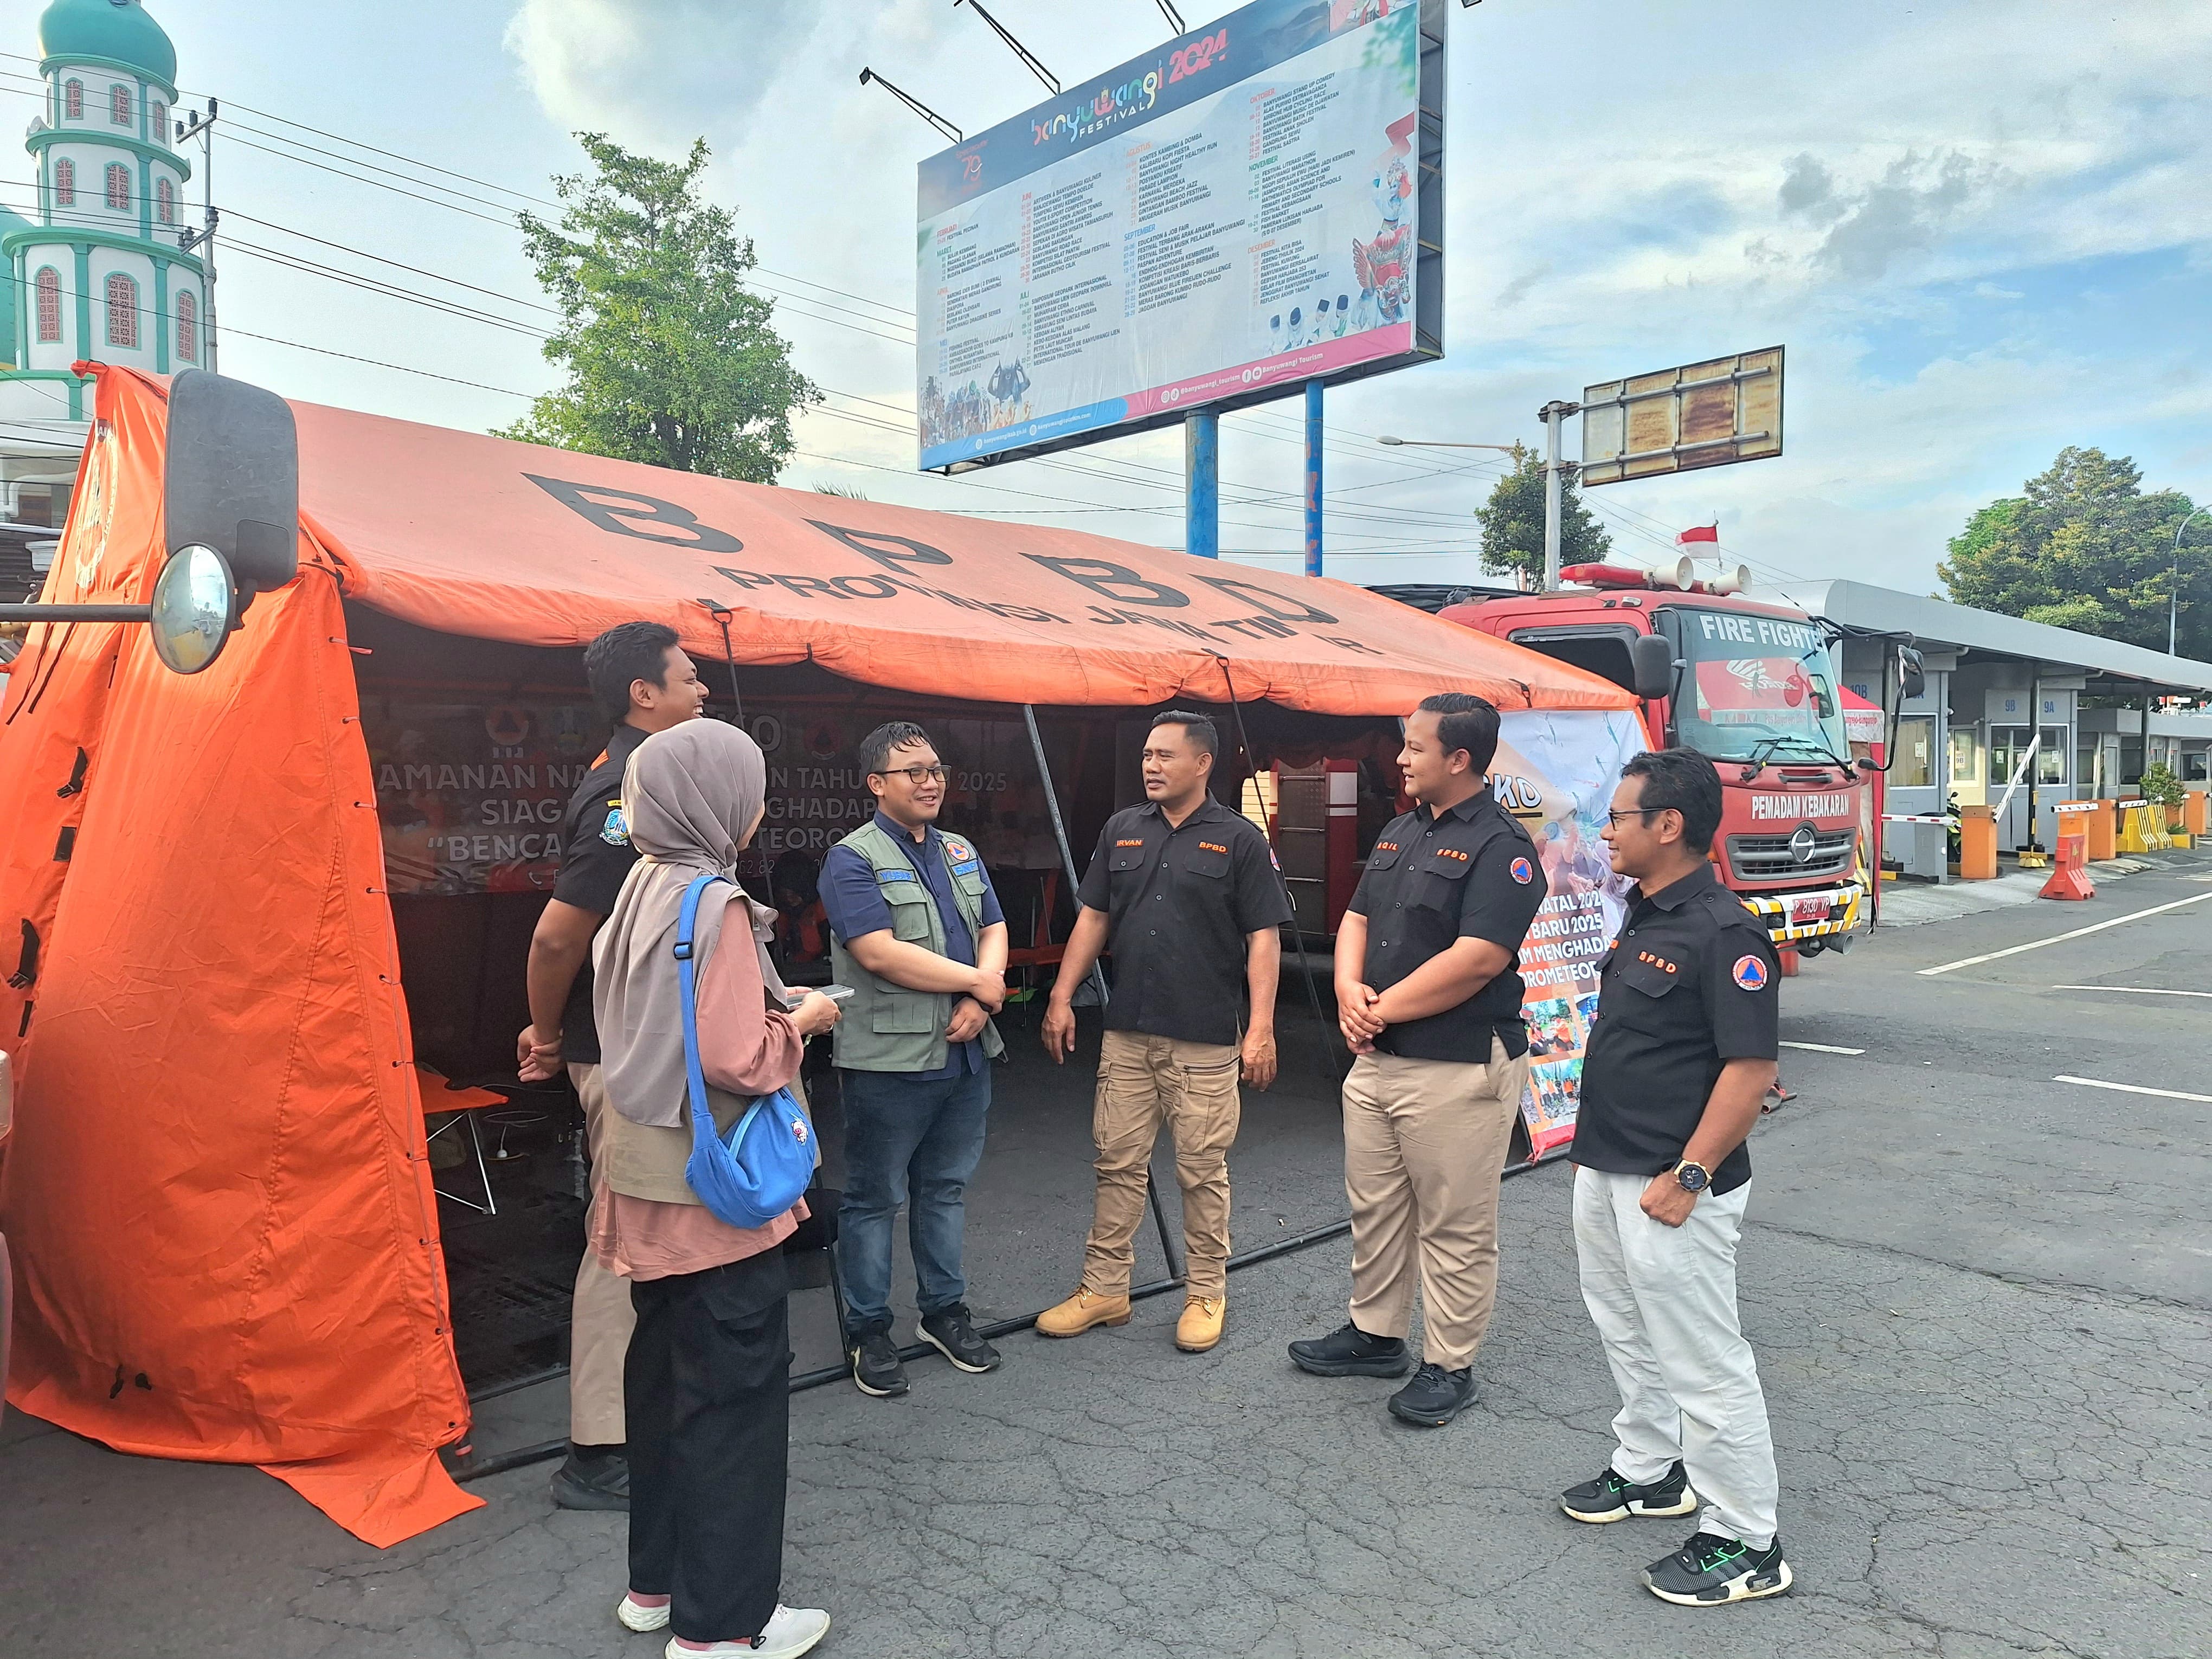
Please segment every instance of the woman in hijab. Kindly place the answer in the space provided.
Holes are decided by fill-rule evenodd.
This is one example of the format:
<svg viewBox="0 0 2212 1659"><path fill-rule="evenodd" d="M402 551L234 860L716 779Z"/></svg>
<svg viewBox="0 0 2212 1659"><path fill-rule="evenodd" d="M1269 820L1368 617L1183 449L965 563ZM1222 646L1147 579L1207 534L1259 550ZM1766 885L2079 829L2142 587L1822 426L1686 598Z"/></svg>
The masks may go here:
<svg viewBox="0 0 2212 1659"><path fill-rule="evenodd" d="M826 1613L780 1604L787 1449L787 1273L781 1246L808 1213L804 1200L765 1227L742 1231L716 1219L695 1197L684 1176L692 1146L675 939L684 890L701 873L732 880L706 891L695 921L698 1048L716 1121L726 1132L751 1098L796 1083L805 1040L837 1023L837 1003L813 992L793 1007L765 949L777 916L734 886L734 864L763 817L765 767L752 738L721 722L696 720L646 738L629 758L622 793L637 862L594 944L595 997L610 1112L605 1156L594 1170L590 1243L609 1270L629 1279L637 1320L623 1374L631 1480L629 1586L617 1615L632 1631L672 1628L668 1659L692 1654L787 1659L811 1649L829 1627Z"/></svg>

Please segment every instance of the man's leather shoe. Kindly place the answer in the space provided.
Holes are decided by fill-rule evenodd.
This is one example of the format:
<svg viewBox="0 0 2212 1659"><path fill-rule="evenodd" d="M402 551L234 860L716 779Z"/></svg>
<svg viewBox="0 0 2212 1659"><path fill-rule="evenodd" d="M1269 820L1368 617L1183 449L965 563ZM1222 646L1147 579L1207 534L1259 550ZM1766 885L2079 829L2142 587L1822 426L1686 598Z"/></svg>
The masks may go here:
<svg viewBox="0 0 2212 1659"><path fill-rule="evenodd" d="M1127 1323L1132 1316L1132 1304L1127 1294L1108 1297L1079 1289L1073 1296L1038 1316L1034 1327L1040 1334L1058 1338L1073 1337L1097 1326L1117 1326Z"/></svg>
<svg viewBox="0 0 2212 1659"><path fill-rule="evenodd" d="M1205 1352L1217 1345L1222 1336L1225 1318L1225 1298L1194 1296L1188 1297L1185 1308L1178 1322L1175 1336L1176 1346L1187 1352Z"/></svg>

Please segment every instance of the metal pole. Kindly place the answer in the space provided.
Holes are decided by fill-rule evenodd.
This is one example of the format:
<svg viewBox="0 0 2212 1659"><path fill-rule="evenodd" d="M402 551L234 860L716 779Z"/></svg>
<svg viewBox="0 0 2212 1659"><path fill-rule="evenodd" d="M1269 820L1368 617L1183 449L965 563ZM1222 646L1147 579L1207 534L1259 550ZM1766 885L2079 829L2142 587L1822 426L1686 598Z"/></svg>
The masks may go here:
<svg viewBox="0 0 2212 1659"><path fill-rule="evenodd" d="M1304 544L1304 574L1310 577L1321 577L1323 568L1322 455L1325 428L1323 416L1324 382L1316 379L1305 384Z"/></svg>
<svg viewBox="0 0 2212 1659"><path fill-rule="evenodd" d="M29 603L0 605L0 623L150 622L152 615L151 605L108 604L50 604Z"/></svg>
<svg viewBox="0 0 2212 1659"><path fill-rule="evenodd" d="M212 132L218 109L217 100L209 98L207 119L203 125L204 233L200 246L204 272L204 362L210 373L217 372L218 356L214 240L218 218L212 195Z"/></svg>
<svg viewBox="0 0 2212 1659"><path fill-rule="evenodd" d="M1340 1086L1349 1069L1337 1066L1334 1047L1328 1041L1329 1021L1322 1002L1310 954L1306 948L1304 931L1297 920L1295 902L1278 861L1271 859L1278 881L1279 892L1291 912L1291 929L1298 951L1301 971L1320 1033L1319 1040L1329 1060L1331 1072ZM1257 770L1256 757L1249 743L1227 658L1217 653L1248 775L1256 781Z"/></svg>
<svg viewBox="0 0 2212 1659"><path fill-rule="evenodd" d="M1547 427L1546 501L1542 592L1556 592L1560 581L1562 495L1560 452L1561 426L1571 406L1555 399L1540 411Z"/></svg>
<svg viewBox="0 0 2212 1659"><path fill-rule="evenodd" d="M2172 550L2172 565L2170 580L2169 607L2169 656L2178 655L2179 551L2186 526L2197 517L2212 515L2212 508L2198 508L2186 515L2177 527Z"/></svg>
<svg viewBox="0 0 2212 1659"><path fill-rule="evenodd" d="M1212 412L1194 412L1186 416L1186 551L1195 557L1218 558L1219 551L1218 528L1219 484L1218 478L1218 414Z"/></svg>
<svg viewBox="0 0 2212 1659"><path fill-rule="evenodd" d="M1033 706L1025 702L1023 707L1025 723L1042 785L1063 867L1073 896L1080 884ZM1157 1173L1151 1169L1148 1157L1148 1198L1163 1253L1170 1270L1171 1283L1181 1282L1184 1274L1159 1200ZM1094 961L1090 974L1102 1008L1108 1005L1109 992L1101 968Z"/></svg>

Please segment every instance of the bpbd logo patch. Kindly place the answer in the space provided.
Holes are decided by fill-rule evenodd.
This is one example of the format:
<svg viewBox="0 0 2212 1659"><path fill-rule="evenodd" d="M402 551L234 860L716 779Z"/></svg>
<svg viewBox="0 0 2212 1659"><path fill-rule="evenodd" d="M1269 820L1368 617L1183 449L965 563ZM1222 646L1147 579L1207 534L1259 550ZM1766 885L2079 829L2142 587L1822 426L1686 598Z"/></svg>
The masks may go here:
<svg viewBox="0 0 2212 1659"><path fill-rule="evenodd" d="M1736 959L1732 969L1732 977L1740 988L1753 992L1763 989L1768 981L1769 971L1764 961L1755 955L1747 954Z"/></svg>
<svg viewBox="0 0 2212 1659"><path fill-rule="evenodd" d="M1519 884L1528 884L1533 879L1533 867L1530 860L1525 856L1516 856L1510 864L1509 872L1512 878Z"/></svg>

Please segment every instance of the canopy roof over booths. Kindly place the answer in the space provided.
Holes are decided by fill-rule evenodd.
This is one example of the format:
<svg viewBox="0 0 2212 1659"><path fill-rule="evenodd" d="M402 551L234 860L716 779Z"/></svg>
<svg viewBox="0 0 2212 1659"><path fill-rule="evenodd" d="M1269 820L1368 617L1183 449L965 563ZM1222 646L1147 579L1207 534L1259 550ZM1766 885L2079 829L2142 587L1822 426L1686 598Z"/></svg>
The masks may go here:
<svg viewBox="0 0 2212 1659"><path fill-rule="evenodd" d="M1627 708L1630 694L1606 681L1340 582L1274 574L1109 538L719 479L308 404L295 404L301 434L302 518L341 567L346 597L441 632L538 645L580 645L614 623L644 617L669 623L695 653L720 659L725 639L706 605L728 608L728 651L743 665L813 663L865 684L992 702L1140 707L1186 696L1213 702L1266 699L1294 709L1346 715L1401 714L1435 690L1474 691L1504 708Z"/></svg>
<svg viewBox="0 0 2212 1659"><path fill-rule="evenodd" d="M343 597L451 635L574 646L621 620L662 617L708 659L722 655L721 628L699 599L726 606L730 653L743 664L814 662L858 682L973 700L1124 706L1232 696L1334 714L1397 714L1436 689L1475 690L1507 707L1618 708L1629 700L1616 686L1342 585L1261 574L1115 541L739 484L302 404L301 576L255 601L222 659L189 678L161 667L139 623L34 626L0 703L0 927L13 972L0 986L0 1038L16 1060L18 1122L0 1178L0 1213L21 1279L11 1398L22 1408L127 1451L263 1465L371 1542L392 1543L471 1507L436 1456L466 1430L408 1018ZM167 389L159 379L100 368L94 424L46 595L91 602L143 602L161 562Z"/></svg>

